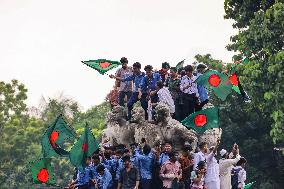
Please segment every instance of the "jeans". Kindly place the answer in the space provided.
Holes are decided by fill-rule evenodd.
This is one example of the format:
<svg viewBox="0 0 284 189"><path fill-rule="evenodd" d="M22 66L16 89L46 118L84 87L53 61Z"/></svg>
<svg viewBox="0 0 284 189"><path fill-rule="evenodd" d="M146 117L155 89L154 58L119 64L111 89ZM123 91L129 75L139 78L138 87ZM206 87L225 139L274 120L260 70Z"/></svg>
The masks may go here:
<svg viewBox="0 0 284 189"><path fill-rule="evenodd" d="M144 109L145 113L145 120L148 120L148 111L147 113L148 107L148 101L147 97L148 95L147 93L143 93L141 97L141 100L140 100L142 108ZM156 95L149 97L151 98L151 102L153 103L157 103L158 101L158 96L156 93Z"/></svg>
<svg viewBox="0 0 284 189"><path fill-rule="evenodd" d="M151 187L152 179L143 179L142 177L141 182L141 189L151 189Z"/></svg>
<svg viewBox="0 0 284 189"><path fill-rule="evenodd" d="M125 96L127 96L127 100L129 100L132 94L132 92L130 91L119 91L118 102L119 100L119 105L124 107L125 106L125 102L124 99L125 101Z"/></svg>
<svg viewBox="0 0 284 189"><path fill-rule="evenodd" d="M137 92L133 92L129 100L128 101L127 105L128 109L128 120L130 120L132 116L131 114L133 107L134 104L138 101L139 101L138 97L139 93ZM141 107L142 105L141 101L140 99Z"/></svg>

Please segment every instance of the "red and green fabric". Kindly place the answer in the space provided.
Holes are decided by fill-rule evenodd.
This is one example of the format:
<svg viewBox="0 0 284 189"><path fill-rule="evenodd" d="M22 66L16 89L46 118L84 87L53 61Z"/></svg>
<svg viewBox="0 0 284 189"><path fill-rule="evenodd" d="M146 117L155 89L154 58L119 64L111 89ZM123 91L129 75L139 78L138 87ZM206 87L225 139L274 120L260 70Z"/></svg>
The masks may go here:
<svg viewBox="0 0 284 189"><path fill-rule="evenodd" d="M255 182L250 182L252 183L245 184L244 189L250 189Z"/></svg>
<svg viewBox="0 0 284 189"><path fill-rule="evenodd" d="M42 147L43 157L49 157L56 156L54 157L63 156L67 156L68 158L69 153L61 147L63 146L65 142L69 142L74 141L77 137L75 131L69 126L67 124L64 119L63 115L59 115L56 119L47 129L42 138Z"/></svg>
<svg viewBox="0 0 284 189"><path fill-rule="evenodd" d="M82 63L94 69L99 72L99 73L103 75L108 71L119 66L120 65L122 64L118 61L114 61L103 59L98 59L96 60L91 60L85 61L81 61Z"/></svg>
<svg viewBox="0 0 284 189"><path fill-rule="evenodd" d="M96 140L87 124L86 125L85 130L78 140L71 149L69 157L72 164L73 165L77 167L85 167L86 165L86 161L87 157L92 155L99 147L99 146Z"/></svg>
<svg viewBox="0 0 284 189"><path fill-rule="evenodd" d="M207 88L211 88L214 92L215 95L220 99L224 101L227 97L232 91L232 85L230 81L229 80L228 76L227 76L224 74L214 70L207 70L203 75L199 76L195 82L200 85L204 85Z"/></svg>
<svg viewBox="0 0 284 189"><path fill-rule="evenodd" d="M229 79L232 85L232 89L239 94L241 94L240 90L238 86L239 84L238 79L238 75L237 77L236 73L233 73L230 77L229 75Z"/></svg>
<svg viewBox="0 0 284 189"><path fill-rule="evenodd" d="M183 125L190 129L192 129L196 131L198 133L204 133L207 129L214 128L219 128L219 112L218 108L214 107L212 108L210 108L195 112L196 113L191 114L181 122Z"/></svg>
<svg viewBox="0 0 284 189"><path fill-rule="evenodd" d="M31 169L33 181L33 183L38 184L40 184L55 185L56 183L55 179L51 165L51 159L49 158L43 158L38 160L37 160L32 163Z"/></svg>

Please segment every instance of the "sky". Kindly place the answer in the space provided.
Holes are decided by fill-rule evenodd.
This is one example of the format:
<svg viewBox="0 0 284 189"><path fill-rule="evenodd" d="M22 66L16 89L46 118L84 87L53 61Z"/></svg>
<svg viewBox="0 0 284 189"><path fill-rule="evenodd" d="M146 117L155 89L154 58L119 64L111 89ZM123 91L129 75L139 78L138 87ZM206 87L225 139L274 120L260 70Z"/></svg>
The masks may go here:
<svg viewBox="0 0 284 189"><path fill-rule="evenodd" d="M62 93L66 96L72 98L80 104L83 111L93 106L100 104L113 86L114 80L99 74L94 70L82 64L82 60L103 58L117 60L124 56L128 58L130 65L138 60L143 66L150 64L157 68L161 68L161 63L167 61L173 66L185 58L188 64L194 61L194 55L210 53L216 59L220 59L227 62L231 61L233 53L226 50L225 46L230 42L230 38L235 32L232 27L232 21L224 19L224 1L218 0L106 0L0 0L0 81L8 82L12 79L16 79L25 84L28 90L28 97L27 102L28 106L38 106L41 97L50 98Z"/></svg>

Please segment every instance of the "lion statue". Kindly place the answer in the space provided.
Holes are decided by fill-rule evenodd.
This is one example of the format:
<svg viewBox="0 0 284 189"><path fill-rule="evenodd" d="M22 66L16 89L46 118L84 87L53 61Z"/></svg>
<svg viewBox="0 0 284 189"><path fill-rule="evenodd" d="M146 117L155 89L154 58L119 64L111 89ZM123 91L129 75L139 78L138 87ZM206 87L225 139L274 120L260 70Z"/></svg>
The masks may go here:
<svg viewBox="0 0 284 189"><path fill-rule="evenodd" d="M134 138L134 128L131 128L126 120L126 113L124 109L124 107L119 106L115 106L112 111L107 114L107 127L103 131L102 137L102 141L104 141L104 145L113 146L120 144L130 144L134 143L135 139Z"/></svg>

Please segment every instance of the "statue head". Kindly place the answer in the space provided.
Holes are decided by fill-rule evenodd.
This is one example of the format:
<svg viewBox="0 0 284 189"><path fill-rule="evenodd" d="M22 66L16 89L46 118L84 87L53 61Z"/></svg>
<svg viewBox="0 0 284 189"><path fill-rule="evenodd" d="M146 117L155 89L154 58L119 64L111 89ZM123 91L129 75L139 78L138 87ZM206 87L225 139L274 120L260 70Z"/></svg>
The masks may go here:
<svg viewBox="0 0 284 189"><path fill-rule="evenodd" d="M136 123L142 123L145 119L145 113L143 108L141 107L135 107L132 111L132 121Z"/></svg>
<svg viewBox="0 0 284 189"><path fill-rule="evenodd" d="M156 111L156 118L157 122L166 122L170 116L170 110L168 106L169 105L164 104L166 103L161 103L162 102L158 103L158 104L155 109Z"/></svg>
<svg viewBox="0 0 284 189"><path fill-rule="evenodd" d="M120 106L116 106L114 107L113 107L112 111L107 114L107 121L110 122L119 122L119 123L126 120L126 110L125 112L124 107Z"/></svg>

